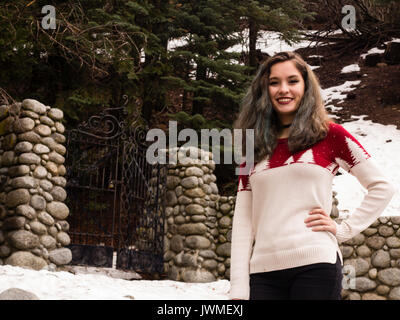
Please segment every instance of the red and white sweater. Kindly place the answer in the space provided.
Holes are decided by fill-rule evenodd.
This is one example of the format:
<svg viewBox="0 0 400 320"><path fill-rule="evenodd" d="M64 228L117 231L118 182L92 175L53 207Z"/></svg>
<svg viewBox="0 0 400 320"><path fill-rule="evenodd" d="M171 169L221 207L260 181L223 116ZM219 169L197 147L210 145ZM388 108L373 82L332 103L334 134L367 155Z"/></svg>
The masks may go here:
<svg viewBox="0 0 400 320"><path fill-rule="evenodd" d="M331 123L326 137L309 148L293 154L289 152L287 139L278 139L278 145L271 156L255 164L248 174L239 174L239 183L233 220L230 281L231 285L230 298L249 299L249 274L285 269L320 262L335 263L338 252L343 262L338 244L352 238L372 224L381 214L391 199L395 191L394 187L374 163L370 156L357 140L339 124ZM332 181L340 167L354 175L368 192L359 207L345 220L338 224L336 237L331 232L313 231L305 225L304 221L312 209L321 208L329 214L332 208ZM246 163L242 163L241 169L245 168Z"/></svg>

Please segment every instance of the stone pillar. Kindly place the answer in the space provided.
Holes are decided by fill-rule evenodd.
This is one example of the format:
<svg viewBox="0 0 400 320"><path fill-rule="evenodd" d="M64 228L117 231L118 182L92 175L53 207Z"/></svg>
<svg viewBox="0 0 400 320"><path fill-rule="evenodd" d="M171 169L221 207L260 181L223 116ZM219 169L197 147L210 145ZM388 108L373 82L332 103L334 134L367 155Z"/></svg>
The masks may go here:
<svg viewBox="0 0 400 320"><path fill-rule="evenodd" d="M215 183L216 178L213 172L215 166L211 153L199 150L199 159L210 159L203 161L187 157L183 162L179 162L175 165L169 165L167 180L166 229L164 247L164 270L168 275L169 279L188 282L207 282L216 280L218 274L217 267L218 263L215 251L218 234L216 225L217 219L216 202L218 198L218 189ZM180 148L181 154L185 153L188 149Z"/></svg>
<svg viewBox="0 0 400 320"><path fill-rule="evenodd" d="M233 217L236 197L232 196L227 197L222 195L219 199L219 208L217 216L218 220L218 238L216 251L218 263L218 277L222 279L230 279L230 263L231 249L232 227Z"/></svg>
<svg viewBox="0 0 400 320"><path fill-rule="evenodd" d="M70 210L63 202L66 198L66 181L64 177L66 170L64 165L66 150L64 144L66 140L63 134L65 129L61 122L64 113L59 109L46 106L35 100L27 99L22 102L7 106L0 106L0 151L1 157L0 182L0 263L30 268L38 270L44 268L53 269L57 266L69 263L72 258L71 251L65 247L71 242L67 233L69 226L66 220Z"/></svg>

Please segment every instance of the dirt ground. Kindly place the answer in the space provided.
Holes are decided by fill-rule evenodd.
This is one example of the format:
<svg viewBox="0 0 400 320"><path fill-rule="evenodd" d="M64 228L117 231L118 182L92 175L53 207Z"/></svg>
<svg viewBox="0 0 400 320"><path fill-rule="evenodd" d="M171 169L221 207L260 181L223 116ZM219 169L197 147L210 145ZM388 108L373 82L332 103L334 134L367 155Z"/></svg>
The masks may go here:
<svg viewBox="0 0 400 320"><path fill-rule="evenodd" d="M365 60L359 56L369 50L359 51L347 53L339 59L335 59L325 58L320 61L320 67L314 70L318 77L322 88L326 88L342 84L346 81L351 81L360 80L361 82L341 104L332 103L337 107L342 107L342 109L334 113L341 118L337 121L338 123L347 121L351 119L351 115L368 115L363 119L387 125L389 124L396 125L400 130L400 65L389 65L378 67L369 67L365 65ZM325 46L317 48L308 48L296 50L311 65L315 65L315 59L306 59L311 55L320 55L327 57L333 52L334 46ZM361 71L349 73L341 73L341 69L351 64L358 64Z"/></svg>

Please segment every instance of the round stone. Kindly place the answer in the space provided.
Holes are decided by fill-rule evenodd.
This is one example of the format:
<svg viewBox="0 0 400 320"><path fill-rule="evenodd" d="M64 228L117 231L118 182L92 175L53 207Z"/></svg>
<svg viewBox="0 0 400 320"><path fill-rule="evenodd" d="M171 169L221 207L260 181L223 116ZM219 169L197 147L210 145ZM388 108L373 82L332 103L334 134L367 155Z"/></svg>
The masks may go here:
<svg viewBox="0 0 400 320"><path fill-rule="evenodd" d="M349 259L344 261L344 266L350 265L350 266L354 267L356 274L356 276L360 276L366 274L368 271L370 267L368 262L365 260L361 258L358 258L354 259Z"/></svg>
<svg viewBox="0 0 400 320"><path fill-rule="evenodd" d="M386 244L389 246L387 247L394 248L400 248L400 239L398 237L392 236L394 237L390 237L386 239Z"/></svg>
<svg viewBox="0 0 400 320"><path fill-rule="evenodd" d="M44 167L40 165L36 167L33 173L33 175L35 178L42 179L46 177L48 172L47 171L45 167L44 169Z"/></svg>
<svg viewBox="0 0 400 320"><path fill-rule="evenodd" d="M17 230L19 231L12 232L9 238L10 242L15 248L23 250L35 248L35 247L39 246L39 239L37 236L30 232L25 230Z"/></svg>
<svg viewBox="0 0 400 320"><path fill-rule="evenodd" d="M53 225L55 221L54 221L53 217L46 212L44 211L40 211L38 215L38 220L44 224L50 226L52 226Z"/></svg>
<svg viewBox="0 0 400 320"><path fill-rule="evenodd" d="M397 288L393 288L390 292L389 295L389 299L392 300L400 300L400 287L395 287Z"/></svg>
<svg viewBox="0 0 400 320"><path fill-rule="evenodd" d="M15 207L22 204L26 204L29 203L30 199L30 195L28 190L21 188L22 189L17 189L10 192L6 195L6 206L10 208Z"/></svg>
<svg viewBox="0 0 400 320"><path fill-rule="evenodd" d="M0 300L40 300L36 295L30 292L17 288L10 288L0 293Z"/></svg>
<svg viewBox="0 0 400 320"><path fill-rule="evenodd" d="M55 125L56 131L62 134L65 132L65 128L63 124L60 122L56 122Z"/></svg>
<svg viewBox="0 0 400 320"><path fill-rule="evenodd" d="M216 250L217 255L224 257L230 257L231 255L231 243L227 242L223 244L218 246Z"/></svg>
<svg viewBox="0 0 400 320"><path fill-rule="evenodd" d="M64 232L63 233L62 231L57 234L57 238L56 238L59 243L63 246L68 246L70 243L70 238L68 234Z"/></svg>
<svg viewBox="0 0 400 320"><path fill-rule="evenodd" d="M351 257L354 251L353 247L349 246L343 246L340 248L342 253L343 258L347 258Z"/></svg>
<svg viewBox="0 0 400 320"><path fill-rule="evenodd" d="M211 273L211 272L199 269L195 270L187 269L182 274L182 279L184 282L195 283L201 283L212 282L216 280L215 276Z"/></svg>
<svg viewBox="0 0 400 320"><path fill-rule="evenodd" d="M166 194L166 204L167 206L171 206L171 207L177 204L177 199L176 195L174 191L167 191Z"/></svg>
<svg viewBox="0 0 400 320"><path fill-rule="evenodd" d="M58 120L62 120L63 118L63 111L57 108L51 108L48 112L48 116L52 119L57 121Z"/></svg>
<svg viewBox="0 0 400 320"><path fill-rule="evenodd" d="M383 250L379 250L374 253L373 253L371 258L371 262L373 266L382 268L389 267L390 265L390 256L388 252Z"/></svg>
<svg viewBox="0 0 400 320"><path fill-rule="evenodd" d="M67 148L65 148L62 144L56 143L55 148L54 146L54 151L62 155L65 155L67 152Z"/></svg>
<svg viewBox="0 0 400 320"><path fill-rule="evenodd" d="M203 235L207 230L208 229L206 225L202 223L190 223L186 224L183 224L178 226L178 233L184 235Z"/></svg>
<svg viewBox="0 0 400 320"><path fill-rule="evenodd" d="M360 246L356 249L356 251L358 256L363 257L370 257L371 255L371 250L368 246L364 245Z"/></svg>
<svg viewBox="0 0 400 320"><path fill-rule="evenodd" d="M41 139L40 135L39 135L33 131L29 131L18 135L18 140L22 141L26 141L30 142L34 144L39 143Z"/></svg>
<svg viewBox="0 0 400 320"><path fill-rule="evenodd" d="M37 221L33 221L29 223L31 229L35 234L40 235L44 235L47 231L47 230L46 226L41 223Z"/></svg>
<svg viewBox="0 0 400 320"><path fill-rule="evenodd" d="M45 105L44 105L38 101L33 99L26 99L22 101L22 103L21 107L24 109L30 110L36 113L40 114L44 114L46 113L46 109Z"/></svg>
<svg viewBox="0 0 400 320"><path fill-rule="evenodd" d="M30 170L29 166L25 165L18 165L20 166L15 166L8 168L8 172L11 177L18 176L22 176L27 175L30 171Z"/></svg>
<svg viewBox="0 0 400 320"><path fill-rule="evenodd" d="M28 205L18 205L16 209L16 214L19 215L24 216L30 219L34 219L36 215L36 213L35 209Z"/></svg>
<svg viewBox="0 0 400 320"><path fill-rule="evenodd" d="M64 143L66 140L65 136L62 134L57 133L53 133L51 136L51 138L53 138L56 142L60 143Z"/></svg>
<svg viewBox="0 0 400 320"><path fill-rule="evenodd" d="M223 203L220 207L220 211L224 214L228 214L231 210L232 209L230 205L227 203Z"/></svg>
<svg viewBox="0 0 400 320"><path fill-rule="evenodd" d="M196 249L206 249L210 247L211 243L208 239L202 236L189 236L185 239L185 243L189 248Z"/></svg>
<svg viewBox="0 0 400 320"><path fill-rule="evenodd" d="M25 118L20 118L13 122L13 129L15 133L21 133L26 132L32 130L35 126L35 121L32 119L27 117Z"/></svg>
<svg viewBox="0 0 400 320"><path fill-rule="evenodd" d="M190 176L190 177L183 178L181 181L181 185L186 188L188 189L198 187L199 183L199 182L198 178L194 176Z"/></svg>
<svg viewBox="0 0 400 320"><path fill-rule="evenodd" d="M231 225L232 221L230 217L226 216L222 217L219 221L219 227L222 228L229 228Z"/></svg>
<svg viewBox="0 0 400 320"><path fill-rule="evenodd" d="M56 152L54 151L53 151L49 153L49 160L57 164L63 164L65 162L65 158Z"/></svg>
<svg viewBox="0 0 400 320"><path fill-rule="evenodd" d="M198 197L203 198L205 195L204 191L200 188L191 188L193 189L188 189L183 193L187 196L192 198L196 198Z"/></svg>
<svg viewBox="0 0 400 320"><path fill-rule="evenodd" d="M49 252L49 257L50 261L59 266L61 265L65 265L71 262L72 258L72 253L70 249L66 248L59 248L61 249L56 249Z"/></svg>
<svg viewBox="0 0 400 320"><path fill-rule="evenodd" d="M37 155L34 153L22 153L18 158L20 164L40 164L41 158Z"/></svg>
<svg viewBox="0 0 400 320"><path fill-rule="evenodd" d="M178 202L179 204L188 205L186 204L190 204L194 201L190 198L182 195L180 197L179 195Z"/></svg>
<svg viewBox="0 0 400 320"><path fill-rule="evenodd" d="M378 295L374 293L366 293L362 296L362 300L386 300L386 298Z"/></svg>
<svg viewBox="0 0 400 320"><path fill-rule="evenodd" d="M36 270L40 270L46 267L47 265L46 261L43 259L32 254L32 253L25 251L17 251L13 253L12 253L10 257L5 260L5 263L9 265L21 267L24 267Z"/></svg>
<svg viewBox="0 0 400 320"><path fill-rule="evenodd" d="M374 237L367 238L366 243L369 247L377 250L382 248L385 243L385 238L378 236L372 236Z"/></svg>
<svg viewBox="0 0 400 320"><path fill-rule="evenodd" d="M212 259L209 259L205 260L202 264L202 265L205 269L212 270L216 269L218 265L218 262Z"/></svg>
<svg viewBox="0 0 400 320"><path fill-rule="evenodd" d="M64 220L60 220L62 221L58 221L58 223L61 227L61 230L66 232L69 231L70 226L68 222Z"/></svg>
<svg viewBox="0 0 400 320"><path fill-rule="evenodd" d="M14 216L8 218L3 221L3 225L2 226L3 230L15 230L22 229L24 226L26 221L25 217L19 216Z"/></svg>
<svg viewBox="0 0 400 320"><path fill-rule="evenodd" d="M21 142L20 142L16 145L14 150L19 153L25 153L30 152L33 148L33 144L27 141L23 141Z"/></svg>
<svg viewBox="0 0 400 320"><path fill-rule="evenodd" d="M53 184L49 181L45 179L41 179L43 180L40 180L39 184L42 189L46 191L51 191L53 188ZM56 199L54 200L62 201L66 200L65 199L65 198L61 200ZM47 176L47 172L46 170L46 174ZM53 197L54 199L54 194Z"/></svg>
<svg viewBox="0 0 400 320"><path fill-rule="evenodd" d="M394 234L394 232L393 228L386 226L382 226L380 227L379 227L378 231L381 236L388 237Z"/></svg>
<svg viewBox="0 0 400 320"><path fill-rule="evenodd" d="M52 236L48 235L44 235L40 237L40 242L44 247L48 249L52 249L56 248L56 241Z"/></svg>
<svg viewBox="0 0 400 320"><path fill-rule="evenodd" d="M390 249L389 252L392 258L396 259L400 259L400 249Z"/></svg>
<svg viewBox="0 0 400 320"><path fill-rule="evenodd" d="M196 215L203 214L204 213L204 209L201 205L197 204L191 204L187 206L186 207L185 212L188 214L192 215Z"/></svg>
<svg viewBox="0 0 400 320"><path fill-rule="evenodd" d="M204 173L200 168L196 167L190 167L185 170L185 176L187 177L194 176L201 177L205 174Z"/></svg>
<svg viewBox="0 0 400 320"><path fill-rule="evenodd" d="M50 193L53 197L55 201L64 201L66 199L67 195L65 189L59 186L55 186L51 189Z"/></svg>
<svg viewBox="0 0 400 320"><path fill-rule="evenodd" d="M50 136L52 132L50 127L46 125L40 124L34 128L34 131L40 135L41 136Z"/></svg>
<svg viewBox="0 0 400 320"><path fill-rule="evenodd" d="M57 176L55 177L51 177L51 181L55 184L59 186L64 187L66 186L66 179L63 177Z"/></svg>
<svg viewBox="0 0 400 320"><path fill-rule="evenodd" d="M377 284L372 280L365 277L357 277L356 280L356 290L360 292L363 292L375 289L377 286Z"/></svg>
<svg viewBox="0 0 400 320"><path fill-rule="evenodd" d="M33 177L27 176L21 176L23 177L18 177L11 180L11 186L14 188L26 188L31 189L29 188L34 188L37 186L37 182L36 181Z"/></svg>
<svg viewBox="0 0 400 320"><path fill-rule="evenodd" d="M55 218L61 220L63 220L67 218L69 213L69 209L68 208L64 203L58 201L54 201L47 204L47 210L45 210Z"/></svg>
<svg viewBox="0 0 400 320"><path fill-rule="evenodd" d="M34 208L38 210L44 210L46 207L46 201L42 196L38 195L33 195L30 202L30 205Z"/></svg>
<svg viewBox="0 0 400 320"><path fill-rule="evenodd" d="M385 284L391 286L396 286L400 285L400 269L396 268L386 268L388 269L384 269L378 272L378 279Z"/></svg>
<svg viewBox="0 0 400 320"><path fill-rule="evenodd" d="M47 161L46 166L47 171L49 172L54 176L58 175L58 169L57 165L53 162L51 161Z"/></svg>
<svg viewBox="0 0 400 320"><path fill-rule="evenodd" d="M54 126L54 121L48 117L46 116L40 116L40 118L39 119L42 124L47 125L51 127L52 126Z"/></svg>
<svg viewBox="0 0 400 320"><path fill-rule="evenodd" d="M52 150L54 150L57 144L57 142L55 142L55 140L51 137L45 137L41 139L41 143L45 144L47 146Z"/></svg>
<svg viewBox="0 0 400 320"><path fill-rule="evenodd" d="M14 164L15 155L14 151L7 151L5 152L4 152L1 158L1 162L3 166L10 166Z"/></svg>
<svg viewBox="0 0 400 320"><path fill-rule="evenodd" d="M42 144L38 143L40 144L36 144L33 148L33 152L37 154L45 154L50 152L50 149L46 146Z"/></svg>

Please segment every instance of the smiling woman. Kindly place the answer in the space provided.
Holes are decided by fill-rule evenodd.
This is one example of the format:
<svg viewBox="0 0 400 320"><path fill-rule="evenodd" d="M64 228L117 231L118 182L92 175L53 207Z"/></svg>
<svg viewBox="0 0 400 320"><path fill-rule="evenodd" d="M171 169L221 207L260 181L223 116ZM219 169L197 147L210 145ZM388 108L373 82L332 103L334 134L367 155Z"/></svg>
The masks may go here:
<svg viewBox="0 0 400 320"><path fill-rule="evenodd" d="M372 224L387 206L395 191L394 187L375 164L370 155L356 139L340 125L330 120L321 97L319 83L313 72L300 56L293 52L281 52L270 58L262 65L254 79L245 99L236 125L237 129L254 129L255 141L255 164L248 170L249 157L245 154L245 160L241 165L232 229L231 270L230 276L231 286L230 296L234 299L316 299L337 300L341 298L343 257L339 248L339 243L349 240ZM368 192L359 206L349 217L338 224L329 217L332 207L332 182L339 168L351 173Z"/></svg>

